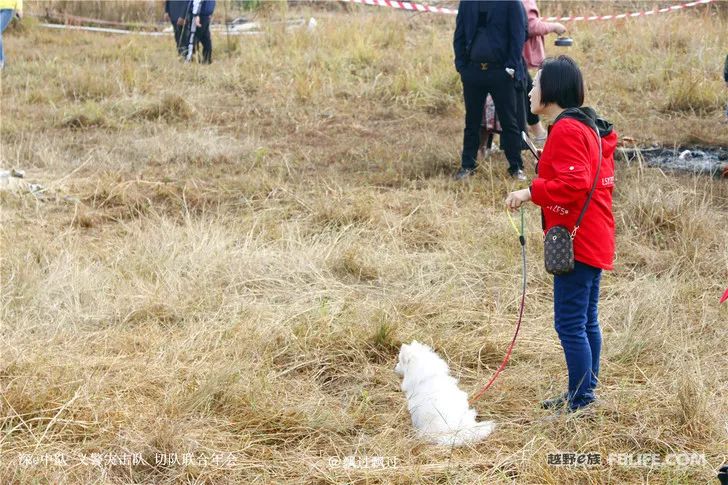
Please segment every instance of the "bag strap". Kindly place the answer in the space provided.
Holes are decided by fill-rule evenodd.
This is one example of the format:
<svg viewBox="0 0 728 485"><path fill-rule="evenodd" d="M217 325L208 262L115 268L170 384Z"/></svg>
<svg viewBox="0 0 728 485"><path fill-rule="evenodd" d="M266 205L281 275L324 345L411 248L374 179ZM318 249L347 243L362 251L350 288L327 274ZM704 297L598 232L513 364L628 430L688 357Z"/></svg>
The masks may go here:
<svg viewBox="0 0 728 485"><path fill-rule="evenodd" d="M575 236L577 231L580 226L581 222L591 200L597 184L601 166L602 162L602 146L601 137L595 124L592 126L595 130L597 138L599 151L599 155L596 173L591 189L588 195L583 208L576 222L573 230L571 234L572 240Z"/></svg>
<svg viewBox="0 0 728 485"><path fill-rule="evenodd" d="M598 128L593 120L587 116L585 121L581 116L577 117L572 115L574 114L572 110L566 110L556 119L563 117L570 117L578 120L586 124L595 131L597 137L599 154L597 168L594 180L583 207L577 219L571 235L572 240L576 235L577 231L585 214L597 185L600 169L602 162L602 143ZM575 108L579 113L583 115L582 111Z"/></svg>

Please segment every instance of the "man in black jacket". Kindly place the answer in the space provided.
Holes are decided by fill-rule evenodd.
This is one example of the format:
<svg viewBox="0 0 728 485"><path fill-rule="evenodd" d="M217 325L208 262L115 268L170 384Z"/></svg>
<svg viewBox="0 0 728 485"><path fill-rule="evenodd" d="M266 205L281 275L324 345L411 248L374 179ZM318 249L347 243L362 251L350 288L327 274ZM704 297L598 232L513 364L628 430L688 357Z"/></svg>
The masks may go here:
<svg viewBox="0 0 728 485"><path fill-rule="evenodd" d="M519 180L526 180L523 168L520 133L523 123L518 120L516 85L525 80L525 69L522 58L523 47L527 37L527 19L520 0L499 1L495 0L476 1L461 1L459 5L453 43L456 68L461 77L466 112L461 167L454 178L459 181L473 174L477 166L476 161L482 112L487 93L491 93L502 128L501 144L509 163L508 173Z"/></svg>
<svg viewBox="0 0 728 485"><path fill-rule="evenodd" d="M190 6L189 0L165 0L165 16L172 24L174 31L174 35L177 51L182 56L184 52L184 46L186 39L183 39L183 33L185 24L185 20Z"/></svg>

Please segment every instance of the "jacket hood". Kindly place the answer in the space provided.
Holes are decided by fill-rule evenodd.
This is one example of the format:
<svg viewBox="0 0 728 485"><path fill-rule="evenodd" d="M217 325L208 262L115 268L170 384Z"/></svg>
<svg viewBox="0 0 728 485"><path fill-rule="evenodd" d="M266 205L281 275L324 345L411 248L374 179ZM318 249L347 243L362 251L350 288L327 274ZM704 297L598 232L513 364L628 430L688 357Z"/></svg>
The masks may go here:
<svg viewBox="0 0 728 485"><path fill-rule="evenodd" d="M597 112L591 107L583 106L579 108L569 108L563 111L555 120L554 124L559 120L566 117L576 119L592 128L596 127L602 140L602 154L604 158L608 158L613 155L617 144L617 136L612 123L598 116Z"/></svg>

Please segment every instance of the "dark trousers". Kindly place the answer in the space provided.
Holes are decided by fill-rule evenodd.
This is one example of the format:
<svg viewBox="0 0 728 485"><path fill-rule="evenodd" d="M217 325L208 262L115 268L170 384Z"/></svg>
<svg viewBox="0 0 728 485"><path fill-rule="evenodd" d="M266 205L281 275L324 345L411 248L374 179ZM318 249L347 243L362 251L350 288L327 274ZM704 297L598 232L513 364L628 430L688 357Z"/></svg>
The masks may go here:
<svg viewBox="0 0 728 485"><path fill-rule="evenodd" d="M533 81L530 74L526 69L527 79L527 88L524 94L525 94L524 103L525 101L525 108L527 123L530 126L536 125L540 120L539 115L533 114L530 110L530 99L528 93L532 90L533 86Z"/></svg>
<svg viewBox="0 0 728 485"><path fill-rule="evenodd" d="M184 26L178 26L175 20L172 24L174 32L175 43L177 52L181 55L183 54L183 50L186 46L185 43L189 38L185 39L183 33L186 31Z"/></svg>
<svg viewBox="0 0 728 485"><path fill-rule="evenodd" d="M502 129L501 138L501 146L504 151L509 164L508 172L512 174L523 168L521 153L520 125L517 120L518 115L516 89L516 82L506 72L503 67L493 67L482 71L480 63L470 62L461 72L465 109L465 124L461 162L463 168L475 168L480 139L480 130L485 100L488 93L492 96Z"/></svg>
<svg viewBox="0 0 728 485"><path fill-rule="evenodd" d="M595 400L594 391L597 385L601 347L601 334L598 318L599 287L602 270L576 261L575 268L571 273L554 277L554 315L555 325L565 356L568 372L568 393L570 406L573 410L586 405Z"/></svg>
<svg viewBox="0 0 728 485"><path fill-rule="evenodd" d="M200 16L201 26L196 29L195 38L196 43L198 42L202 44L202 63L210 64L212 60L212 45L210 29L210 24L211 16Z"/></svg>

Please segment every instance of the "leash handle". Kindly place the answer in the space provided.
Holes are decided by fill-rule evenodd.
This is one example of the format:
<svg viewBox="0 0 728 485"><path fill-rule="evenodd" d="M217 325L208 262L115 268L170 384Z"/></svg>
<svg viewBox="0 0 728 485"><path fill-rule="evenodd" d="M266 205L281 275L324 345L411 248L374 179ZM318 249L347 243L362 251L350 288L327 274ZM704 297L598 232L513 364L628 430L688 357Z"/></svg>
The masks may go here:
<svg viewBox="0 0 728 485"><path fill-rule="evenodd" d="M518 235L520 244L525 247L525 231L524 214L523 205L520 208L520 221L521 223L520 232L515 222L510 213L509 209L506 208L506 213L511 224L514 229Z"/></svg>
<svg viewBox="0 0 728 485"><path fill-rule="evenodd" d="M523 206L521 206L519 210L520 212L520 218L521 226L519 230L514 220L511 215L510 210L506 207L506 214L508 218L511 225L516 232L519 237L524 236L524 215Z"/></svg>

